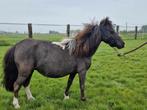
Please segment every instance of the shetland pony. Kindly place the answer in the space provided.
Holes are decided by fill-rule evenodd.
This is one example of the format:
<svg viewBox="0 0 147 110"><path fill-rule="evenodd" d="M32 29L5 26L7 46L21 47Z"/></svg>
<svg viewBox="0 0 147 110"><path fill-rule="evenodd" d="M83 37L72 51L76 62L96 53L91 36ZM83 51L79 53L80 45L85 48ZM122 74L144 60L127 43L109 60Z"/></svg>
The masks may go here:
<svg viewBox="0 0 147 110"><path fill-rule="evenodd" d="M94 23L90 24L86 24L84 29L73 39L66 43L64 49L57 45L51 42L32 39L26 39L22 41L21 41L12 47L8 50L4 57L4 85L6 89L6 90L10 91L14 93L13 102L13 104L16 109L20 107L18 99L18 93L22 85L23 87L24 85L28 100L29 99L34 99L29 88L29 84L34 70L36 70L43 75L47 77L54 78L58 78L63 77L67 75L69 75L69 80L68 78L67 86L64 93L65 99L69 99L69 90L74 78L77 73L78 73L80 86L81 100L86 100L84 93L86 73L90 66L92 57L96 51L102 41L108 44L112 47L116 47L120 49L124 47L124 43L123 41L113 28L112 22L107 18L106 18L102 20L101 21L99 25Z"/></svg>

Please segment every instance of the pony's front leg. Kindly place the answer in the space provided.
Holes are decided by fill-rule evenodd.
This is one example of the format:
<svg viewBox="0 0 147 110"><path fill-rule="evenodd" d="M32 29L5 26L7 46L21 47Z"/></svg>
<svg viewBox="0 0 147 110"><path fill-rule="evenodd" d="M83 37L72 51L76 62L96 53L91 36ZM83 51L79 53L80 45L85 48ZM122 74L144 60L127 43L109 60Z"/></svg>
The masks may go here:
<svg viewBox="0 0 147 110"><path fill-rule="evenodd" d="M86 75L86 71L82 71L80 72L79 73L79 81L80 85L81 99L83 101L87 100L86 99L84 91L85 87L85 81Z"/></svg>
<svg viewBox="0 0 147 110"><path fill-rule="evenodd" d="M64 95L64 99L69 99L69 90L73 81L74 77L75 77L76 73L71 73L69 76L66 89L65 90Z"/></svg>

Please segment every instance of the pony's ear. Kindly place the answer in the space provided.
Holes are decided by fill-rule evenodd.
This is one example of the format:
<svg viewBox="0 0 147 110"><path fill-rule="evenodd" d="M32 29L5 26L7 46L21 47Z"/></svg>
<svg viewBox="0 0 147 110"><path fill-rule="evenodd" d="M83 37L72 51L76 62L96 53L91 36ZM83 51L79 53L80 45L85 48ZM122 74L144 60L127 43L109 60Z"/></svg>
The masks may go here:
<svg viewBox="0 0 147 110"><path fill-rule="evenodd" d="M109 17L106 17L105 20L106 23L109 23Z"/></svg>
<svg viewBox="0 0 147 110"><path fill-rule="evenodd" d="M105 17L107 18L102 19L100 23L100 25L107 25L110 21L109 22L109 17Z"/></svg>

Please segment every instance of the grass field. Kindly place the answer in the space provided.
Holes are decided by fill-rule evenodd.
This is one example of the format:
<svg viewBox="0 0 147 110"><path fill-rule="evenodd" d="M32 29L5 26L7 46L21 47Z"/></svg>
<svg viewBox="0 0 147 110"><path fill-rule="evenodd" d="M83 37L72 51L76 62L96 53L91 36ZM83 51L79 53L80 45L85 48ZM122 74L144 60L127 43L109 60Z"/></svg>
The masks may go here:
<svg viewBox="0 0 147 110"><path fill-rule="evenodd" d="M139 50L124 57L118 57L112 48L107 45L102 43L93 57L92 61L92 65L88 72L86 82L86 90L85 92L88 100L84 102L80 101L79 81L77 75L74 81L70 91L70 100L63 100L63 94L66 84L68 77L61 78L59 79L55 79L47 78L41 75L36 71L34 73L31 82L31 87L32 93L36 99L35 101L27 101L25 93L23 87L20 91L19 98L21 109L19 110L147 110L147 46L145 46ZM2 63L3 57L7 49L12 45L21 40L27 37L24 35L12 35L11 37L7 35L0 35L0 82L2 79L3 70L2 67ZM14 95L8 92L0 84L0 110L13 110L12 101L12 96ZM136 40L130 39L132 40L125 40L126 43L126 47L119 51L123 52L127 51L139 45L147 40L147 39L140 39ZM59 41L64 37L56 36L49 36L36 36L35 39L41 39L53 41Z"/></svg>

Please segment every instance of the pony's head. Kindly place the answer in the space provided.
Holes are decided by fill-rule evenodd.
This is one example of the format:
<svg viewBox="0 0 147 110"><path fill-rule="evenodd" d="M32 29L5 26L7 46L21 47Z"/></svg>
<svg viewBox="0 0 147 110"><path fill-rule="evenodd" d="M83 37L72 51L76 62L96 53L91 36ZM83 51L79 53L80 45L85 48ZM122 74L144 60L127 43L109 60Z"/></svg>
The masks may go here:
<svg viewBox="0 0 147 110"><path fill-rule="evenodd" d="M100 27L101 37L102 41L103 41L108 44L112 47L117 47L119 49L123 48L125 44L124 42L118 34L117 31L116 33L113 27L112 23L109 19L108 17L104 19L100 22L99 29Z"/></svg>

